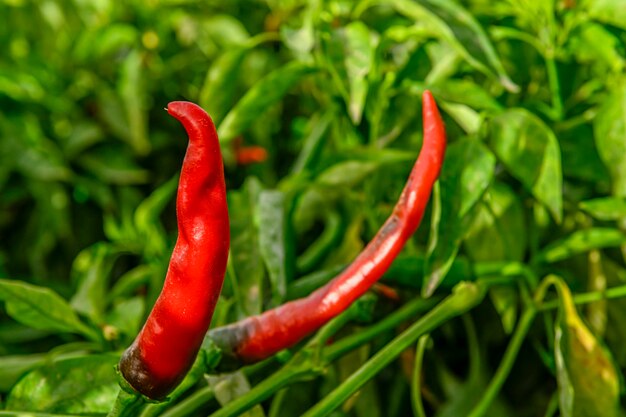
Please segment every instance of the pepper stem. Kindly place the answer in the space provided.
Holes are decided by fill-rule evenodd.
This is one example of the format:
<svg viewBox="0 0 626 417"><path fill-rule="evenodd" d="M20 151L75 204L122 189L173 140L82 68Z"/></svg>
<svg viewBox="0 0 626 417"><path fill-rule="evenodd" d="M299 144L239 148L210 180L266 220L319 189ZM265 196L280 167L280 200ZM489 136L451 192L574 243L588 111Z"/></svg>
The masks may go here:
<svg viewBox="0 0 626 417"><path fill-rule="evenodd" d="M146 403L146 399L141 394L128 392L120 388L113 407L107 416L108 417L130 417L137 416Z"/></svg>

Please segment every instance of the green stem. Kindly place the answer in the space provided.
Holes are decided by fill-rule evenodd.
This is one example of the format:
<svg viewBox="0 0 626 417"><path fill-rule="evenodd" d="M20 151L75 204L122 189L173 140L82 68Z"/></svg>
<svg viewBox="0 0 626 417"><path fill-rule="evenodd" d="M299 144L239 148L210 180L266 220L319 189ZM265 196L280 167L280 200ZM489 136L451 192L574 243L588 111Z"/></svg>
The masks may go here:
<svg viewBox="0 0 626 417"><path fill-rule="evenodd" d="M340 385L306 413L304 417L313 417L326 416L342 404L356 391L372 378L419 338L450 319L464 313L476 305L484 298L486 287L483 283L461 283L455 287L454 292L404 332L397 337L378 352Z"/></svg>
<svg viewBox="0 0 626 417"><path fill-rule="evenodd" d="M553 116L557 120L561 120L563 113L563 106L561 96L559 80L553 53L547 53L546 60L546 64L549 83L550 88L552 95Z"/></svg>
<svg viewBox="0 0 626 417"><path fill-rule="evenodd" d="M523 342L532 324L537 312L534 307L529 307L524 312L496 372L490 382L485 392L478 403L469 415L471 417L478 417L482 416L487 412L493 401L499 393L502 386L509 374Z"/></svg>
<svg viewBox="0 0 626 417"><path fill-rule="evenodd" d="M575 305L586 304L605 299L621 298L626 297L626 285L622 285L606 289L603 291L598 291L575 294L571 297ZM537 309L541 311L556 309L560 306L559 300L552 300L541 304Z"/></svg>
<svg viewBox="0 0 626 417"><path fill-rule="evenodd" d="M316 268L336 245L336 243L339 239L342 232L341 222L341 218L338 213L334 211L330 211L326 216L324 229L320 236L306 249L304 253L297 258L296 265L298 272L302 274L307 273Z"/></svg>
<svg viewBox="0 0 626 417"><path fill-rule="evenodd" d="M106 417L132 417L137 416L146 403L145 397L137 393L131 393L120 388L113 407Z"/></svg>
<svg viewBox="0 0 626 417"><path fill-rule="evenodd" d="M411 390L411 397L413 410L415 417L426 417L421 394L421 377L424 353L430 339L428 334L420 337L416 346L415 363L413 371Z"/></svg>
<svg viewBox="0 0 626 417"><path fill-rule="evenodd" d="M141 417L152 417L161 416L163 411L170 407L175 401L181 397L191 388L196 385L207 371L205 363L204 353L200 352L188 374L185 377L179 386L170 394L169 394L166 402L151 404L146 407L141 414Z"/></svg>
<svg viewBox="0 0 626 417"><path fill-rule="evenodd" d="M276 392L289 384L307 377L311 377L317 375L316 371L312 369L311 365L305 361L302 365L294 364L285 366L275 373L261 382L244 395L225 405L220 409L210 416L213 417L234 417L239 416L244 412L268 398Z"/></svg>
<svg viewBox="0 0 626 417"><path fill-rule="evenodd" d="M331 362L371 340L380 334L396 327L402 323L420 313L430 310L441 300L434 296L433 298L425 299L420 298L413 300L375 324L350 336L343 338L324 349L324 360Z"/></svg>
<svg viewBox="0 0 626 417"><path fill-rule="evenodd" d="M159 415L162 417L180 417L190 415L195 412L210 401L214 396L213 388L206 386L196 391L184 400L172 407L170 409Z"/></svg>

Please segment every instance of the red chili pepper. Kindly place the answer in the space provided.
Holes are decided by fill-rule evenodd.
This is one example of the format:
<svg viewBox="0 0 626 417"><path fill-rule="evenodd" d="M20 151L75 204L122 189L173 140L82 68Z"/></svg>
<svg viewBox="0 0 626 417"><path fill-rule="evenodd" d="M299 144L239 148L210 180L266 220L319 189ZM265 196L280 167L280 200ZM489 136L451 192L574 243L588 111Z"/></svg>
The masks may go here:
<svg viewBox="0 0 626 417"><path fill-rule="evenodd" d="M252 362L263 359L279 351L295 344L346 309L350 304L366 292L386 271L420 223L434 183L438 177L444 158L446 144L445 129L435 102L430 92L426 90L423 95L423 108L424 142L418 158L392 214L364 250L345 270L326 285L320 288L307 297L290 302L257 316L252 316L234 324L210 331L208 336L224 353L244 362Z"/></svg>
<svg viewBox="0 0 626 417"><path fill-rule="evenodd" d="M120 361L119 368L124 378L135 390L152 399L161 399L171 392L183 378L193 363L209 325L222 287L228 255L230 235L223 166L217 134L212 120L202 108L190 102L171 102L166 111L182 123L189 136L189 143L181 171L177 200L178 238L172 254L163 288L143 328L133 343L124 353Z"/></svg>
<svg viewBox="0 0 626 417"><path fill-rule="evenodd" d="M253 145L249 146L244 146L242 137L238 137L234 142L235 159L238 165L249 165L263 162L267 160L268 155L267 151L264 147L260 146Z"/></svg>

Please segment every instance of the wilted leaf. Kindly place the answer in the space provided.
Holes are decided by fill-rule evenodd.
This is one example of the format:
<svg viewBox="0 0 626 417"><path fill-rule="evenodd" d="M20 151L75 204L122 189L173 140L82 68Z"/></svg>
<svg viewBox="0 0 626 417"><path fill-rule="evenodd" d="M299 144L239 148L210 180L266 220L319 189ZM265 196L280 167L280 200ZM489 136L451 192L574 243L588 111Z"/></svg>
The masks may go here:
<svg viewBox="0 0 626 417"><path fill-rule="evenodd" d="M578 315L569 288L561 281L557 281L560 299L560 307L558 323L555 332L555 353L559 390L560 408L563 417L619 417L619 376L610 356L606 350L588 329Z"/></svg>

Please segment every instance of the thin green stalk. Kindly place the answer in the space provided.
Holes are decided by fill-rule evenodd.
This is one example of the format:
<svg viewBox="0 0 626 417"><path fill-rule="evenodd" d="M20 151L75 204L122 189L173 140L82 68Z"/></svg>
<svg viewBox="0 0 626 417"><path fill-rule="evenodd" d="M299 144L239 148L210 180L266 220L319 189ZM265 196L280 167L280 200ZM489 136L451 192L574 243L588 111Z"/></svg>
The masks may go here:
<svg viewBox="0 0 626 417"><path fill-rule="evenodd" d="M307 412L303 417L315 417L326 416L342 404L356 391L383 369L421 336L431 331L450 319L464 313L479 303L484 297L487 287L482 283L461 283L455 287L454 292L409 328L384 347L339 386Z"/></svg>
<svg viewBox="0 0 626 417"><path fill-rule="evenodd" d="M586 304L605 299L621 298L626 297L626 285L622 285L609 288L603 291L596 291L576 294L572 296L573 301L575 305ZM538 308L540 311L551 310L559 307L559 300L552 300L541 304Z"/></svg>
<svg viewBox="0 0 626 417"><path fill-rule="evenodd" d="M120 388L112 409L107 415L107 417L136 417L146 403L146 399L141 394L128 392L121 388Z"/></svg>
<svg viewBox="0 0 626 417"><path fill-rule="evenodd" d="M320 236L306 249L304 253L299 256L296 261L296 267L299 273L307 273L314 269L319 264L320 264L333 248L342 233L342 229L341 216L335 211L330 211L326 216L324 229Z"/></svg>
<svg viewBox="0 0 626 417"><path fill-rule="evenodd" d="M268 413L268 417L279 417L281 412L281 408L285 399L287 398L288 390L287 388L281 390L277 393L273 399Z"/></svg>
<svg viewBox="0 0 626 417"><path fill-rule="evenodd" d="M487 412L493 401L499 393L502 386L510 372L523 342L530 328L538 311L532 306L525 310L521 318L496 372L490 382L485 392L468 417L478 417L482 416Z"/></svg>
<svg viewBox="0 0 626 417"><path fill-rule="evenodd" d="M545 412L544 417L553 417L558 410L559 406L559 397L558 392L555 392L551 397Z"/></svg>
<svg viewBox="0 0 626 417"><path fill-rule="evenodd" d="M421 378L424 353L430 339L430 336L427 334L420 337L416 346L415 361L412 378L411 391L411 399L413 411L415 417L426 417L426 415L422 401L421 388Z"/></svg>
<svg viewBox="0 0 626 417"><path fill-rule="evenodd" d="M310 363L304 363L301 365L294 364L285 366L272 375L261 382L244 395L225 405L220 409L211 415L211 417L235 417L240 415L244 412L268 398L277 391L294 382L304 378L317 375L317 371L313 370Z"/></svg>
<svg viewBox="0 0 626 417"><path fill-rule="evenodd" d="M196 411L209 402L214 396L213 390L209 385L196 391L184 400L169 409L160 415L162 417L180 417L189 415Z"/></svg>
<svg viewBox="0 0 626 417"><path fill-rule="evenodd" d="M553 53L547 53L546 59L546 63L548 79L551 92L552 96L552 107L555 120L561 120L563 115L563 106L561 96L559 80L558 73L556 68L556 64L554 58Z"/></svg>
<svg viewBox="0 0 626 417"><path fill-rule="evenodd" d="M324 359L329 362L333 361L373 339L380 334L396 327L402 323L418 314L430 310L441 300L437 297L427 299L418 298L409 302L399 309L386 317L377 323L359 332L341 339L324 349Z"/></svg>
<svg viewBox="0 0 626 417"><path fill-rule="evenodd" d="M76 414L60 414L52 413L24 411L0 411L0 417L76 417ZM105 414L99 414L103 416Z"/></svg>

